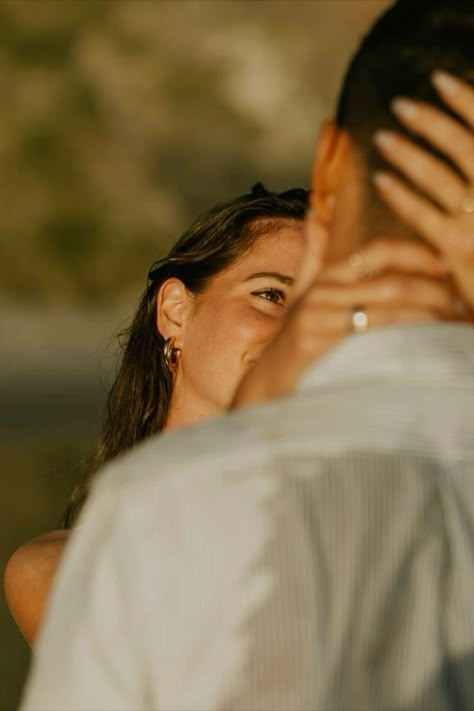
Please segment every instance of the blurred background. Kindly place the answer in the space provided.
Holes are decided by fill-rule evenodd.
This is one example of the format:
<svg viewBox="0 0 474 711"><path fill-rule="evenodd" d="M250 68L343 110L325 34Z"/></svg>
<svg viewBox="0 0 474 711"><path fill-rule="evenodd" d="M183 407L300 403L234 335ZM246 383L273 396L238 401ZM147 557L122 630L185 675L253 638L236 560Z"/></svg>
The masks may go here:
<svg viewBox="0 0 474 711"><path fill-rule="evenodd" d="M385 0L101 0L1 0L0 5L0 391L0 448L2 478L0 568L20 543L58 525L81 458L89 451L99 429L107 390L114 373L117 353L115 336L132 315L151 263L168 249L188 223L214 203L244 192L258 179L275 189L307 184L316 134L322 118L330 114L347 59L372 20L389 4ZM0 598L0 709L14 709L28 664L29 652Z"/></svg>

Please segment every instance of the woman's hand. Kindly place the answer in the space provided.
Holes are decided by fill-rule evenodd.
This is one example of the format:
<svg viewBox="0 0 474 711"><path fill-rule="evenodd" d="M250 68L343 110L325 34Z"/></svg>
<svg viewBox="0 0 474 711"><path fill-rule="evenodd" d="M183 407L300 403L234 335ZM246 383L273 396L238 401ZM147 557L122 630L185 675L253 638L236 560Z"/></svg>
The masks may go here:
<svg viewBox="0 0 474 711"><path fill-rule="evenodd" d="M430 153L420 148L398 133L379 131L375 136L375 142L385 159L395 167L417 188L427 197L415 193L401 180L389 172L376 173L374 180L380 195L398 216L434 246L444 258L466 302L474 309L474 90L470 85L443 72L434 72L433 83L445 103L464 122L458 121L428 104L400 99L393 101L393 110L401 123L440 151L457 167L459 173Z"/></svg>
<svg viewBox="0 0 474 711"><path fill-rule="evenodd" d="M314 283L290 308L281 328L251 371L244 377L235 395L232 407L238 407L285 395L291 392L300 376L309 364L322 356L353 331L351 316L356 305L362 304L370 327L399 323L425 322L456 318L459 299L447 277L448 271L442 260L427 247L411 241L387 240L377 239L357 253L358 261L347 260L323 269Z"/></svg>

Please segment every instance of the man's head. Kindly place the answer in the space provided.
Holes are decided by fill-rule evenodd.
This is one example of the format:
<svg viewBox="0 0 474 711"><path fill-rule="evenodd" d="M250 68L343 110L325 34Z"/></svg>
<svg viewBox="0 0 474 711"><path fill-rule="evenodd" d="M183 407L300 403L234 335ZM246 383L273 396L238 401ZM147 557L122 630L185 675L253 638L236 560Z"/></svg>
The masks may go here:
<svg viewBox="0 0 474 711"><path fill-rule="evenodd" d="M346 255L362 242L377 236L409 236L407 228L399 223L379 199L372 185L372 172L383 167L383 162L373 143L373 135L378 128L392 128L407 133L395 120L389 106L394 97L405 96L443 106L430 83L433 71L443 69L473 82L474 78L474 6L472 0L398 0L374 25L362 42L350 64L340 93L335 122L324 127L318 147L313 176L316 206L331 230L330 260ZM418 144L423 145L422 140L411 136Z"/></svg>

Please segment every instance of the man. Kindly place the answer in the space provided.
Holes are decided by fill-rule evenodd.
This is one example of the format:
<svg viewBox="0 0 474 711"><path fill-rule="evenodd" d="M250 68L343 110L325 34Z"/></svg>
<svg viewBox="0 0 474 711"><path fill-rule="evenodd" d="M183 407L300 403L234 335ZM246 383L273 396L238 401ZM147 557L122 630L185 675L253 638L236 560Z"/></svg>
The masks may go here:
<svg viewBox="0 0 474 711"><path fill-rule="evenodd" d="M298 395L233 415L205 426L148 443L115 463L99 480L64 561L23 704L25 711L78 709L190 709L438 709L474 708L474 435L474 329L455 323L388 328L351 338L308 372ZM392 120L387 106L395 95L434 99L428 92L430 73L441 66L472 80L472 11L465 1L398 2L374 27L355 57L342 90L337 125L327 125L319 144L314 174L316 218L330 226L329 260L347 256L375 234L406 235L408 230L391 215L372 188L371 171L379 165L371 138L375 128ZM364 309L355 309L354 326L364 326Z"/></svg>

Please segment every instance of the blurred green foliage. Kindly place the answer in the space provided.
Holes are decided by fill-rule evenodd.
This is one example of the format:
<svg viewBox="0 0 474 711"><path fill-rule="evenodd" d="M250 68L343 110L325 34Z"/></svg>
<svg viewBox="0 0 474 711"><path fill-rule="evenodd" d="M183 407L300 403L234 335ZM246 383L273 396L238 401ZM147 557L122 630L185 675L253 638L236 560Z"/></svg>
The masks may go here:
<svg viewBox="0 0 474 711"><path fill-rule="evenodd" d="M173 3L125 3L94 0L50 2L18 1L0 3L0 98L3 108L0 123L0 293L21 301L33 300L111 304L142 279L149 263L175 238L191 217L215 200L226 197L259 177L252 164L251 138L259 134L258 123L241 115L221 92L226 66L196 51L195 60L176 51L185 38L175 43L166 30L187 32L173 17L184 9ZM231 162L234 168L222 176L222 164ZM203 7L204 15L213 8Z"/></svg>
<svg viewBox="0 0 474 711"><path fill-rule="evenodd" d="M1 0L0 13L0 296L22 302L112 306L125 300L143 284L147 268L194 217L215 202L244 191L260 178L279 188L307 181L311 156L308 147L316 129L311 119L331 97L345 55L332 57L334 42L342 44L353 29L338 21L332 2L261 2L197 0ZM313 43L308 30L330 20L333 32ZM350 20L360 3L342 3Z"/></svg>

